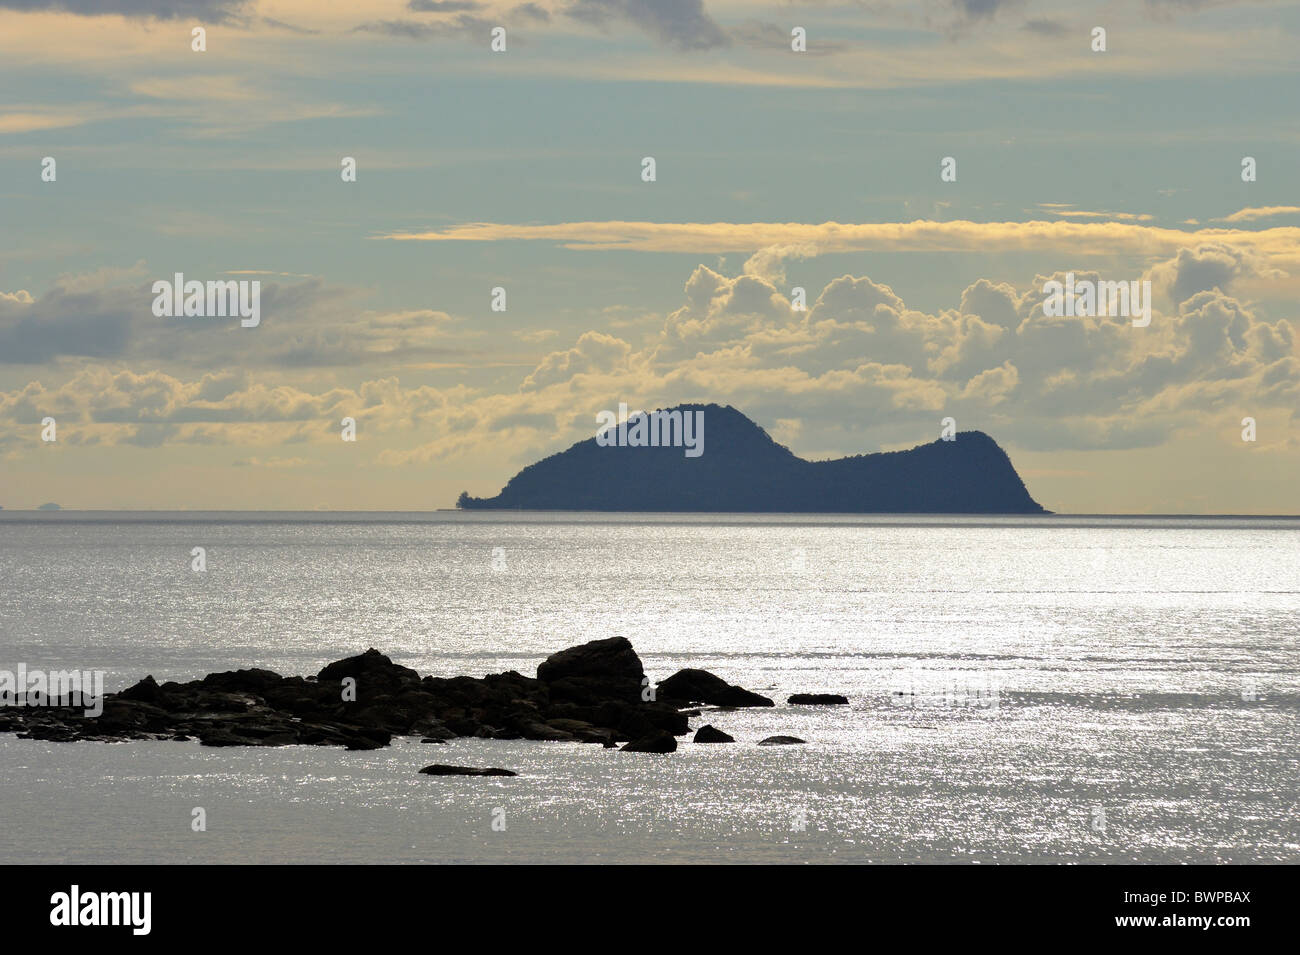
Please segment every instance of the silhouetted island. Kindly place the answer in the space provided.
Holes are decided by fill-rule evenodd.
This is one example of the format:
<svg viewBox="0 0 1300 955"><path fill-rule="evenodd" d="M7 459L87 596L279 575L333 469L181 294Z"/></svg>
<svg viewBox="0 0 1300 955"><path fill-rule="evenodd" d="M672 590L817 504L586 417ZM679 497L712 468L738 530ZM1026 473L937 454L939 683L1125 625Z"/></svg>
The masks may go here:
<svg viewBox="0 0 1300 955"><path fill-rule="evenodd" d="M613 446L614 429L584 441L521 470L495 498L476 498L462 492L456 506L465 509L507 509L673 512L913 513L992 514L1050 514L1031 497L1006 454L991 437L979 431L959 432L952 441L939 440L905 451L866 454L826 461L805 461L774 441L763 429L731 406L684 404L643 417L660 416L655 427L669 435L668 416L703 413L704 431L698 449L680 446Z"/></svg>

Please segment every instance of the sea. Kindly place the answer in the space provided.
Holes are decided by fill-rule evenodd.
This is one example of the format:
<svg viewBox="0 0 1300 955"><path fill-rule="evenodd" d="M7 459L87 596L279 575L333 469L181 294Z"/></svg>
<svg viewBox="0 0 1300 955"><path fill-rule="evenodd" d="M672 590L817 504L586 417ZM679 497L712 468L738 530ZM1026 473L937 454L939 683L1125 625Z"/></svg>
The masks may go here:
<svg viewBox="0 0 1300 955"><path fill-rule="evenodd" d="M305 675L372 646L425 675L478 675L511 670L530 675L551 652L593 639L627 636L654 680L697 666L778 701L772 709L704 710L690 725L714 724L737 742L705 746L683 737L675 754L634 754L574 743L457 739L442 747L407 738L370 753L320 747L206 748L195 742L53 743L0 735L0 824L8 861L31 863L1294 863L1300 860L1300 519L1277 518L696 515L511 512L0 512L0 668L103 670L110 692L151 674L160 681L252 666ZM417 771L431 762L511 768L516 778L425 777ZM809 691L847 695L849 706L790 706L788 696ZM772 734L801 737L803 745L758 747Z"/></svg>

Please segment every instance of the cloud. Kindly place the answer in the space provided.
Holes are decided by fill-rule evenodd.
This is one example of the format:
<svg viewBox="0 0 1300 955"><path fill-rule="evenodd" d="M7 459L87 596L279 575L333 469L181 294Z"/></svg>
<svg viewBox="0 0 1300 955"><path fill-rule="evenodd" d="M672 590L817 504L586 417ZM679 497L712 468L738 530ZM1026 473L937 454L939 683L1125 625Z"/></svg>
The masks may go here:
<svg viewBox="0 0 1300 955"><path fill-rule="evenodd" d="M409 0L407 5L409 9L415 12L453 13L466 12L481 9L482 5L474 0Z"/></svg>
<svg viewBox="0 0 1300 955"><path fill-rule="evenodd" d="M986 253L1020 251L1069 253L1073 256L1170 255L1183 248L1216 243L1250 251L1278 266L1300 267L1300 227L1275 227L1257 230L1207 228L1190 231L1126 222L1013 221L975 222L966 220L869 223L799 223L655 222L610 220L548 224L466 223L430 232L386 232L373 238L400 241L454 241L485 242L509 240L552 241L572 250L632 250L685 253L747 252L781 246L815 247L819 254L865 251L973 252Z"/></svg>
<svg viewBox="0 0 1300 955"><path fill-rule="evenodd" d="M1250 207L1244 208L1228 216L1213 220L1220 222L1237 222L1250 221L1282 215L1295 215L1300 214L1300 206L1270 206L1266 207Z"/></svg>
<svg viewBox="0 0 1300 955"><path fill-rule="evenodd" d="M292 283L260 281L261 325L245 330L235 318L159 318L152 313L154 279L172 280L172 275L157 276L142 261L127 269L107 268L93 273L61 276L47 293L37 298L25 290L0 295L0 364L42 364L60 359L93 358L155 363L175 363L196 368L241 365L280 369L346 367L370 363L411 364L464 356L474 331L461 332L454 343L450 330L457 320L446 312L430 309L380 311L358 308L359 289L337 287L315 277ZM187 279L208 280L235 273L186 274ZM267 274L257 269L246 274Z"/></svg>
<svg viewBox="0 0 1300 955"><path fill-rule="evenodd" d="M604 28L613 22L625 22L633 25L656 41L679 50L705 50L728 45L729 39L726 33L705 11L702 0L572 0L563 10L564 14L574 19Z"/></svg>
<svg viewBox="0 0 1300 955"><path fill-rule="evenodd" d="M567 381L575 376L600 372L608 373L625 366L632 349L628 343L615 337L596 331L589 331L581 335L573 348L549 354L522 383L521 391L534 391L560 381Z"/></svg>
<svg viewBox="0 0 1300 955"><path fill-rule="evenodd" d="M13 295L0 295L0 363L21 364L44 364L60 356L115 357L127 350L131 337L132 311L122 297L95 290L80 290L75 287L59 286L37 301L23 289Z"/></svg>
<svg viewBox="0 0 1300 955"><path fill-rule="evenodd" d="M1197 293L1214 289L1229 291L1242 279L1283 279L1286 273L1268 268L1259 257L1246 250L1222 243L1209 243L1198 247L1181 249L1174 258L1153 266L1147 273L1155 290L1165 295L1175 304L1181 303Z"/></svg>
<svg viewBox="0 0 1300 955"><path fill-rule="evenodd" d="M283 449L288 444L337 444L339 419L354 416L377 448L370 459L384 467L405 467L458 457L522 464L594 433L596 413L624 402L647 409L693 400L730 402L763 423L783 422L781 433L805 454L840 454L915 443L935 433L941 417L953 415L963 429L980 428L1020 451L1150 448L1246 413L1286 421L1300 405L1300 346L1294 320L1267 320L1230 292L1233 283L1253 275L1252 261L1209 246L1181 250L1151 267L1152 278L1188 295L1173 308L1156 308L1149 328L1135 328L1127 318L1048 318L1042 311L1044 281L1064 274L1038 275L1018 285L978 278L949 307L930 312L913 308L891 287L866 275L844 275L826 282L806 311L796 311L771 281L754 272L730 276L700 264L683 283L681 304L663 316L659 330L637 345L599 328L578 334L571 346L552 349L520 376L518 387L405 385L392 374L342 386L314 376L289 384L280 365L263 368L235 364L203 373L134 372L84 358L82 367L55 371L52 386L35 379L0 394L0 444L10 456L30 451L33 425L52 413L69 443L156 446L216 444ZM470 334L444 313L412 310L374 313L365 324L374 340L392 342L419 328ZM0 297L0 310L32 309L40 300L14 292ZM310 305L320 298L305 284L285 289ZM1076 278L1097 280L1098 273L1076 270ZM358 354L356 341L338 354Z"/></svg>
<svg viewBox="0 0 1300 955"><path fill-rule="evenodd" d="M465 12L449 20L422 21L410 20L382 20L363 23L354 28L353 32L373 33L401 39L421 40L444 37L479 35L486 41L494 24L487 20Z"/></svg>
<svg viewBox="0 0 1300 955"><path fill-rule="evenodd" d="M0 0L0 8L21 12L60 12L83 16L100 16L113 15L170 20L189 19L205 22L223 22L232 19L250 6L251 0Z"/></svg>

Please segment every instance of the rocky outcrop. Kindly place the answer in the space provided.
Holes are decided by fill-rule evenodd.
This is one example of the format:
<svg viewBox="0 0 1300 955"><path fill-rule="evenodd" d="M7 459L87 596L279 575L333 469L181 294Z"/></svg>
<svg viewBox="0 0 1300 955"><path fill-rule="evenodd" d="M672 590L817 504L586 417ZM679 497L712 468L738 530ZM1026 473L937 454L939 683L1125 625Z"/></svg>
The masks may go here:
<svg viewBox="0 0 1300 955"><path fill-rule="evenodd" d="M157 682L151 675L119 693L106 695L99 717L73 707L6 706L0 709L0 732L17 731L21 737L54 741L155 739L196 739L205 746L335 745L358 751L388 746L394 736L417 736L429 741L467 737L596 743L608 746L634 740L670 738L689 732L687 717L673 704L642 698L648 685L640 659L626 638L595 641L555 653L539 666L537 679L513 671L481 677L425 678L374 649L327 665L314 677L284 676L262 668L219 672L189 683Z"/></svg>
<svg viewBox="0 0 1300 955"><path fill-rule="evenodd" d="M735 741L733 737L717 729L711 725L706 724L698 729L693 739L694 743L730 743Z"/></svg>
<svg viewBox="0 0 1300 955"><path fill-rule="evenodd" d="M835 694L813 694L805 693L791 695L788 699L788 703L792 705L845 705L849 702L846 696Z"/></svg>
<svg viewBox="0 0 1300 955"><path fill-rule="evenodd" d="M791 745L798 744L803 744L807 741L796 737L783 735L775 735L762 740L756 745L763 746Z"/></svg>
<svg viewBox="0 0 1300 955"><path fill-rule="evenodd" d="M729 683L706 670L689 668L681 670L657 685L657 698L664 701L680 701L684 704L697 703L728 707L770 707L775 705L773 700Z"/></svg>

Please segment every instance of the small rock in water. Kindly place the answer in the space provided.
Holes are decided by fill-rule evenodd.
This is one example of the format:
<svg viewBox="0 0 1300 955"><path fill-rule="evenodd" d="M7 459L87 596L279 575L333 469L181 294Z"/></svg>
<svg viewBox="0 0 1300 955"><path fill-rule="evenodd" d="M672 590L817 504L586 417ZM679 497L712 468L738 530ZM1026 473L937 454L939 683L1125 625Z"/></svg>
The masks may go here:
<svg viewBox="0 0 1300 955"><path fill-rule="evenodd" d="M797 744L803 744L807 741L796 737L781 735L775 735L762 740L756 745L763 746L786 745Z"/></svg>
<svg viewBox="0 0 1300 955"><path fill-rule="evenodd" d="M844 705L849 703L847 697L836 694L793 694L788 699L788 703L794 705Z"/></svg>
<svg viewBox="0 0 1300 955"><path fill-rule="evenodd" d="M675 737L666 731L659 731L629 742L620 751L629 752L658 753L668 753L676 750L677 744Z"/></svg>
<svg viewBox="0 0 1300 955"><path fill-rule="evenodd" d="M438 764L433 764L420 770L418 773L437 776L455 775L466 776L498 776L513 777L519 774L509 770L498 768L477 768Z"/></svg>
<svg viewBox="0 0 1300 955"><path fill-rule="evenodd" d="M426 737L421 739L421 744L446 744L446 740L434 737Z"/></svg>
<svg viewBox="0 0 1300 955"><path fill-rule="evenodd" d="M733 737L717 729L710 724L706 724L698 729L693 741L696 743L729 743L735 741Z"/></svg>

